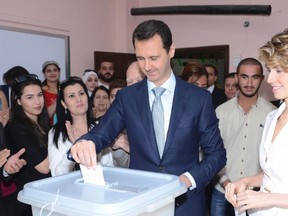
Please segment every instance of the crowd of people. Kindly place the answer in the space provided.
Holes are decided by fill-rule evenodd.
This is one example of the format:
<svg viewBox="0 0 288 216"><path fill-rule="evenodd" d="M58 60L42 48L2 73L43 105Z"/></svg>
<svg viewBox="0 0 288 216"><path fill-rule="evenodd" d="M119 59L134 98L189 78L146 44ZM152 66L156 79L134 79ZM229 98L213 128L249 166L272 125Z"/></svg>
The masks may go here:
<svg viewBox="0 0 288 216"><path fill-rule="evenodd" d="M260 49L260 58L264 63L269 72L268 82L272 87L275 98L284 102L278 109L271 103L260 96L259 89L264 78L263 66L257 59L249 57L241 60L235 73L230 73L225 76L222 90L217 84L218 69L212 64L203 64L194 61L186 63L180 76L176 76L172 71L170 61L175 52L175 46L170 29L164 22L157 20L148 20L139 24L133 33L133 44L137 60L127 66L126 80L114 79L115 71L113 62L107 60L101 62L98 71L90 69L85 70L82 77L72 76L63 81L60 80L60 64L54 60L45 61L42 66L44 81L20 66L13 67L3 75L3 80L10 89L9 100L0 89L0 137L1 197L0 201L1 215L6 216L19 215L28 216L32 215L31 207L17 200L17 195L27 182L69 173L79 168L79 163L91 168L96 168L97 163L107 166L130 168L178 175L180 180L187 188L187 192L175 199L175 215L205 215L208 210L210 215L286 215L288 211L288 174L283 168L287 157L288 149L285 145L285 133L287 129L288 113L286 106L288 102L288 30L278 33ZM72 160L68 160L67 153L71 155Z"/></svg>
<svg viewBox="0 0 288 216"><path fill-rule="evenodd" d="M16 66L8 70L3 77L3 81L10 87L10 97L6 97L5 93L0 90L1 109L0 114L0 151L1 183L1 215L28 215L32 215L31 207L17 200L17 195L26 183L44 178L65 174L78 169L78 164L67 159L66 153L80 136L86 133L98 124L101 118L109 108L116 96L117 90L126 87L126 80L112 80L110 90L99 82L97 71L91 70L84 71L83 77L72 76L60 82L60 64L56 61L50 60L43 62L42 71L45 79L41 82L37 75L29 73L26 69L20 66ZM113 142L110 147L98 154L99 162L104 165L128 168L130 159L127 135L124 130ZM142 73L136 68L129 71L128 78L134 82L140 81L139 75L143 79ZM102 77L114 76L107 70L108 76L102 68Z"/></svg>

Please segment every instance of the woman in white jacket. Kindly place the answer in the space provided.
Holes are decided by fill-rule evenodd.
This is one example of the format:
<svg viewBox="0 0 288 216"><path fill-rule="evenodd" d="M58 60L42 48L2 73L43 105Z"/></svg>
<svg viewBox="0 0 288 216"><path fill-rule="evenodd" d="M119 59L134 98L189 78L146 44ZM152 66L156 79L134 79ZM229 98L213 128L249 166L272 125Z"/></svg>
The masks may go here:
<svg viewBox="0 0 288 216"><path fill-rule="evenodd" d="M264 61L268 70L269 74L267 81L271 86L275 98L284 101L278 110L272 111L267 117L260 146L260 164L263 171L257 175L243 178L235 182L229 183L226 187L225 195L228 201L241 212L248 210L249 215L258 215L265 216L288 215L288 171L287 167L288 161L288 144L287 140L288 128L288 78L288 28L282 32L272 37L271 41L268 41L264 46L260 48L260 60ZM252 187L260 187L260 191L249 190Z"/></svg>
<svg viewBox="0 0 288 216"><path fill-rule="evenodd" d="M48 140L48 145L49 167L51 171L52 176L64 174L73 171L75 163L67 159L66 153L71 147L73 142L82 135L88 132L95 124L93 117L92 110L92 106L89 101L88 91L84 83L81 78L77 77L71 77L61 83L58 92L56 110L58 120L54 127L49 131Z"/></svg>

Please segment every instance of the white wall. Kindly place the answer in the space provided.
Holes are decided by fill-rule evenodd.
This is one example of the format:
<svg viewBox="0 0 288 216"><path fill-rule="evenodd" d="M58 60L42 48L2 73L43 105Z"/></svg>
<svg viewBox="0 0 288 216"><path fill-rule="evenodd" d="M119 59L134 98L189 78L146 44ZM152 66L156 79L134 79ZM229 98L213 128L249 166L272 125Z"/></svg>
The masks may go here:
<svg viewBox="0 0 288 216"><path fill-rule="evenodd" d="M270 16L257 16L239 15L235 16L229 15L175 15L141 16L135 16L131 18L135 24L135 18L138 23L150 18L163 20L165 22L171 27L175 43L178 48L228 44L230 47L230 59L229 64L230 72L237 70L233 65L233 58L240 56L242 59L246 57L253 57L258 58L258 49L268 41L272 36L288 27L286 20L288 20L288 2L281 0L260 0L216 0L176 0L139 0L139 7L171 6L176 5L254 5L272 5L272 12ZM261 94L268 99L272 99L273 97L270 87L265 80L261 87ZM249 21L251 25L247 28L243 27L244 21ZM133 50L131 45L128 49Z"/></svg>
<svg viewBox="0 0 288 216"><path fill-rule="evenodd" d="M41 35L34 33L21 32L8 30L4 29L0 29L0 71L5 72L11 68L17 65L21 65L31 73L37 74L40 80L44 80L44 76L42 70L42 65L44 61L50 60L54 60L58 62L61 69L61 75L60 80L66 79L66 52L66 39L64 38L57 37L45 35ZM0 79L0 84L2 84L2 79Z"/></svg>
<svg viewBox="0 0 288 216"><path fill-rule="evenodd" d="M145 20L153 18L163 20L171 27L176 45L178 48L226 44L230 45L230 70L234 71L235 69L232 64L233 57L238 56L242 58L250 56L258 58L258 48L271 38L271 36L287 27L286 21L288 17L288 2L281 0L241 0L198 0L93 0L41 0L0 0L0 26L6 26L38 31L49 32L55 34L70 36L70 46L71 74L76 75L81 75L84 69L94 67L93 51L130 52L134 52L131 41L131 35L136 25ZM271 16L253 16L187 15L143 16L130 16L130 7L145 7L179 5L211 5L228 4L272 4L272 12ZM264 85L263 95L268 98L272 97L270 91L269 87ZM247 29L242 26L245 21L249 21L250 25Z"/></svg>
<svg viewBox="0 0 288 216"><path fill-rule="evenodd" d="M115 50L116 45L115 35L116 5L114 0L109 0L105 1L99 0L60 0L44 0L40 1L36 0L27 0L23 1L19 0L0 0L0 26L16 28L23 30L29 30L59 35L70 36L70 52L71 74L76 75L82 75L85 68L94 68L94 51L111 51Z"/></svg>

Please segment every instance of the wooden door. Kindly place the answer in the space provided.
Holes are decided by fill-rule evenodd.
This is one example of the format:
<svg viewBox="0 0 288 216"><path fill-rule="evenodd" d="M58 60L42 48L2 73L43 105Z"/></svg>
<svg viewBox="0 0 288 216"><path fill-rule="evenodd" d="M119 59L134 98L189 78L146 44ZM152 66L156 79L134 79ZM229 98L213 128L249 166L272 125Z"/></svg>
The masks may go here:
<svg viewBox="0 0 288 216"><path fill-rule="evenodd" d="M103 60L107 60L112 62L114 63L115 73L115 79L122 79L126 80L126 70L129 65L133 62L136 61L136 57L134 53L119 53L109 52L95 51L94 54L94 62L95 70L98 71L100 64Z"/></svg>

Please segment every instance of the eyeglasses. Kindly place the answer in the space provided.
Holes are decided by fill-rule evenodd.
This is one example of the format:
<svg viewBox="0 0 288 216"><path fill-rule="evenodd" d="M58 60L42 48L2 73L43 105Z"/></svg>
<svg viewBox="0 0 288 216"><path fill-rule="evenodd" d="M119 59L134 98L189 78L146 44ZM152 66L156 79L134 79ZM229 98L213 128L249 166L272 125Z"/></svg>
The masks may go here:
<svg viewBox="0 0 288 216"><path fill-rule="evenodd" d="M15 78L15 81L18 83L25 82L23 81L32 80L30 79L35 80L39 80L38 76L35 74L28 74L26 75L22 75Z"/></svg>

